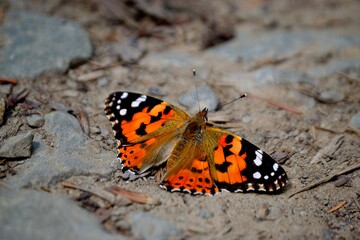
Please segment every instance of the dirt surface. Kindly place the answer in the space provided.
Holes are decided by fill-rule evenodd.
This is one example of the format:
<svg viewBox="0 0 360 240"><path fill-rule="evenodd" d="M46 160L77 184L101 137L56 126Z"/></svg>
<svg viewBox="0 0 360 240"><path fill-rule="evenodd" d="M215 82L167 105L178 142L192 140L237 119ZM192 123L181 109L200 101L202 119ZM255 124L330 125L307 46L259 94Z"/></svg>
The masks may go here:
<svg viewBox="0 0 360 240"><path fill-rule="evenodd" d="M77 21L85 28L89 35L94 49L92 59L71 66L65 74L45 73L33 80L19 79L9 95L26 88L29 93L6 114L6 121L1 128L3 139L32 128L26 124L25 117L35 113L44 116L57 108L60 104L73 112L89 135L103 151L111 152L114 158L109 161L116 161L116 147L110 124L103 111L105 98L113 91L132 91L152 95L178 106L178 97L195 88L190 69L196 68L198 73L198 85L212 87L223 105L247 91L251 96L228 105L208 118L226 118L222 123L231 131L246 138L275 158L287 172L290 182L284 191L276 195L222 193L213 197L174 193L167 192L159 188L156 178L140 179L130 182L121 180L119 170L107 177L95 175L67 176L61 182L28 187L66 196L94 214L110 233L142 238L128 214L135 212L141 212L168 222L178 230L169 238L180 239L360 239L360 172L358 167L341 174L343 170L360 164L360 146L359 129L349 127L350 118L360 110L360 62L354 67L343 69L318 77L311 77L310 81L287 84L267 83L254 86L242 85L236 80L229 78L229 73L240 71L252 73L263 67L274 67L278 69L305 72L323 65L331 60L349 56L356 58L360 56L359 45L352 46L340 52L333 48L318 55L314 46L307 46L306 51L280 58L262 57L260 51L256 60L231 60L207 54L213 49L239 37L235 34L242 31L265 34L281 30L292 30L331 31L360 38L360 2L355 0L341 1L246 1L201 1L191 2L175 1L165 4L160 0L143 7L144 1L126 1L122 3L115 1L41 1L33 0L14 4L14 9L26 9ZM145 193L148 204L138 204L121 197L122 201L112 204L93 194L85 194L79 188L94 189L103 193L104 188L116 186L137 192ZM28 171L18 161L1 160L3 181ZM296 191L334 175L324 183L291 197ZM324 99L321 93L331 89L339 98ZM161 60L162 54L175 54L175 60ZM64 181L75 185L75 189L64 186ZM2 7L3 15L9 8L7 4ZM109 134L103 137L99 132L108 130ZM126 46L116 51L118 45ZM189 56L183 59L178 54Z"/></svg>

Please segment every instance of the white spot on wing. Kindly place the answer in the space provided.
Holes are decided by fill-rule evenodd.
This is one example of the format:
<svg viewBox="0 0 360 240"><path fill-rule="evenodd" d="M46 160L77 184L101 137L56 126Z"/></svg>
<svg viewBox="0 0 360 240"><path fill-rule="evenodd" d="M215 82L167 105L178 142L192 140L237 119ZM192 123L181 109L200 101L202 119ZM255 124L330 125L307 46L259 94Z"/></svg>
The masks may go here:
<svg viewBox="0 0 360 240"><path fill-rule="evenodd" d="M258 150L254 153L256 154L256 159L254 161L255 165L260 166L262 163L263 152L262 150Z"/></svg>
<svg viewBox="0 0 360 240"><path fill-rule="evenodd" d="M273 167L274 171L277 171L279 167L280 166L276 163L274 163Z"/></svg>
<svg viewBox="0 0 360 240"><path fill-rule="evenodd" d="M255 172L253 175L254 178L256 179L260 179L261 178L261 174L259 172Z"/></svg>
<svg viewBox="0 0 360 240"><path fill-rule="evenodd" d="M116 108L118 110L120 110L120 105L117 105Z"/></svg>
<svg viewBox="0 0 360 240"><path fill-rule="evenodd" d="M141 96L136 99L136 100L131 103L131 107L137 107L139 106L141 102L145 102L147 97L146 95L141 95Z"/></svg>
<svg viewBox="0 0 360 240"><path fill-rule="evenodd" d="M127 98L128 97L128 93L127 92L123 92L120 98L123 99Z"/></svg>
<svg viewBox="0 0 360 240"><path fill-rule="evenodd" d="M265 180L269 179L269 177L270 176L266 175L264 177Z"/></svg>
<svg viewBox="0 0 360 240"><path fill-rule="evenodd" d="M118 99L117 102L117 104L120 104L121 103L121 99Z"/></svg>
<svg viewBox="0 0 360 240"><path fill-rule="evenodd" d="M121 109L119 112L120 115L122 116L126 115L127 111L127 109Z"/></svg>
<svg viewBox="0 0 360 240"><path fill-rule="evenodd" d="M131 107L134 107L132 108L137 107L140 105L140 102L136 100L137 101L133 101L131 104Z"/></svg>

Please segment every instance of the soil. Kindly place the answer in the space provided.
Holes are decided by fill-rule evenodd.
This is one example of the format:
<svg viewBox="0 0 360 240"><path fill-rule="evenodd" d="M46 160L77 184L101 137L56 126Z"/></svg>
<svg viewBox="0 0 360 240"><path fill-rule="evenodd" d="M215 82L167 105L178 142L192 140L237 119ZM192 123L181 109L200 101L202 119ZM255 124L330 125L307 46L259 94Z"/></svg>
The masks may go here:
<svg viewBox="0 0 360 240"><path fill-rule="evenodd" d="M118 171L108 178L96 176L73 176L65 180L78 186L102 189L113 186L144 193L155 203L149 204L126 203L110 206L103 200L93 195L84 196L81 190L65 188L59 183L37 187L72 199L101 219L104 228L111 233L134 237L138 236L125 219L128 213L140 211L165 220L175 226L179 231L176 239L360 239L360 171L355 169L296 195L290 196L302 188L335 174L360 162L360 140L358 130L349 128L348 121L360 108L360 68L352 68L314 80L313 85L301 84L295 86L265 85L250 90L252 96L227 105L209 119L221 113L232 132L244 137L267 152L282 164L289 177L290 182L284 191L278 194L246 194L222 193L212 197L167 192L159 188L156 177L131 181L122 180ZM192 68L197 68L199 85L208 85L215 91L222 104L229 102L245 91L239 86L225 81L225 74L240 69L250 71L265 66L293 67L287 58L274 62L266 60L248 65L240 61L216 61L210 58L202 58L200 64L166 65L157 62L143 63L141 57L133 59L109 51L109 47L117 43L127 44L136 40L136 49L148 59L155 53L181 52L196 56L233 38L236 30L242 29L265 32L274 29L303 29L322 30L330 29L341 32L359 32L360 20L360 1L213 1L209 4L205 1L187 2L171 1L171 7L178 10L178 14L170 14L166 4L155 5L147 11L141 8L134 8L130 1L121 4L116 1L61 1L47 1L31 0L24 4L28 9L78 21L88 32L94 48L93 57L88 61L73 66L63 75L47 73L31 81L19 79L13 91L26 88L29 92L25 99L36 99L40 104L34 109L26 109L26 102L20 102L11 112L4 127L17 125L15 119L21 119L33 113L44 115L54 110L54 103L60 103L75 111L75 116L82 112L88 116L90 127L105 127L111 133L111 125L103 111L104 100L111 92L124 90L149 94L178 106L178 96L196 88L192 78ZM116 162L116 144L112 134L105 138L100 137L98 132L90 130L89 137L95 140L104 151L112 151ZM293 57L309 68L319 65L333 57L331 52L315 61L311 53ZM343 99L334 103L321 102L319 94L328 88L344 95ZM81 77L96 71L103 71L102 77L80 81ZM318 159L313 159L324 147L327 152ZM338 145L332 145L332 139L342 136ZM119 12L112 4L126 10L127 14ZM213 34L209 34L207 26L215 26ZM344 202L338 210L328 211ZM16 130L24 130L29 126L23 125ZM290 109L284 109L279 105L287 105ZM314 105L306 102L309 97ZM17 131L9 127L5 131ZM299 110L301 114L290 111ZM269 104L270 100L277 104Z"/></svg>

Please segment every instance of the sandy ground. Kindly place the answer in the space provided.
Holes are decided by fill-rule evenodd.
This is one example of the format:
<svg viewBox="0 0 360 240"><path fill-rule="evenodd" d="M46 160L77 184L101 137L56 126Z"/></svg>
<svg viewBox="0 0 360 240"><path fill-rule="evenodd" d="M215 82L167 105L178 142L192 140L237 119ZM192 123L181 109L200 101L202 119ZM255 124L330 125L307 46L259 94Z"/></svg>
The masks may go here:
<svg viewBox="0 0 360 240"><path fill-rule="evenodd" d="M300 114L269 104L266 100L250 97L229 105L209 118L222 116L232 132L244 137L263 149L280 162L288 174L290 182L284 192L275 195L223 193L213 197L197 196L167 192L158 188L156 179L141 179L131 182L122 181L117 171L108 179L95 176L73 176L65 181L84 187L94 187L101 189L111 186L118 186L132 191L145 193L156 204L138 204L127 201L110 207L96 196L81 197L81 191L67 188L58 183L43 187L48 191L66 196L99 217L107 231L132 237L138 236L127 217L130 212L142 212L166 220L178 229L176 239L360 239L360 171L356 170L341 174L343 170L359 164L360 135L348 127L349 118L360 109L360 68L353 68L342 72L336 72L324 77L312 80L312 84L284 85L269 84L249 89L250 93L300 111ZM199 1L185 5L179 1L173 1L173 7L185 10L170 18L164 8L151 10L161 12L153 15L138 10L126 16L97 1L33 1L25 5L36 11L79 21L89 33L94 49L94 54L90 61L72 67L63 75L46 74L32 81L21 81L17 87L25 87L30 90L29 97L36 98L45 90L52 102L60 102L73 109L83 109L89 117L89 126L104 127L111 133L111 126L102 110L105 98L113 91L124 90L151 94L179 106L178 97L194 88L190 72L193 67L197 68L199 85L209 85L216 93L222 104L228 102L247 90L226 78L227 73L242 70L250 72L264 66L276 66L282 69L298 69L304 71L338 56L331 51L323 56L311 56L311 45L307 53L273 61L265 58L260 61L249 62L221 60L217 61L202 54L222 39L232 35L234 29L265 33L278 29L302 29L320 31L329 29L343 33L351 33L359 38L360 12L359 1L247 1L214 1L209 4ZM120 59L108 47L118 43L126 43L137 37L138 49L145 49L146 57L130 63ZM169 64L157 61L158 53L181 52L193 57L193 62L186 59L184 65ZM106 151L111 151L116 162L116 148L112 133L105 140L92 130L89 135ZM319 93L327 89L332 89L344 95L343 99L334 103L319 102ZM99 77L82 81L69 81L101 69L108 80L103 84L99 83ZM291 197L296 191L333 175L333 179ZM222 35L215 38L205 30L211 24L218 26ZM52 108L50 102L44 102L35 112L42 114L50 113ZM325 154L315 162L314 157L325 148ZM14 110L9 119L21 113L21 107ZM342 203L338 210L328 211ZM103 1L115 5L117 1ZM346 54L360 55L358 51ZM71 88L72 92L62 90Z"/></svg>

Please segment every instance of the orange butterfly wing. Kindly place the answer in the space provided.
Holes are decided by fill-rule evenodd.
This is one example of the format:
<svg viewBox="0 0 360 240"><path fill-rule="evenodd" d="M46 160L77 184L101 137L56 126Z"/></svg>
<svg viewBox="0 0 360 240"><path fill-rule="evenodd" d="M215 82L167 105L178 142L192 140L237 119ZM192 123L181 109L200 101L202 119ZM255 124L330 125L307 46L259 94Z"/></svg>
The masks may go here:
<svg viewBox="0 0 360 240"><path fill-rule="evenodd" d="M287 181L287 175L281 166L267 154L246 140L229 132L216 128L207 125L205 130L202 134L203 137L199 143L185 141L175 146L172 156L168 161L167 168L167 173L161 185L161 187L169 191L178 191L187 192L193 194L215 194L220 191L239 192L255 191L258 192L274 192L284 187Z"/></svg>
<svg viewBox="0 0 360 240"><path fill-rule="evenodd" d="M118 146L118 158L121 164L121 168L123 172L128 171L133 174L140 175L146 174L151 168L162 164L169 156L176 142L178 135L177 129L190 117L184 111L172 105L158 99L144 95L128 92L114 92L106 99L105 106L105 112L111 123Z"/></svg>
<svg viewBox="0 0 360 240"><path fill-rule="evenodd" d="M218 144L213 149L211 161L213 161L210 165L214 167L211 170L211 175L217 187L223 190L233 192L245 192L249 191L264 192L273 192L279 190L285 186L287 181L287 176L284 170L274 159L257 147L246 140L234 134L217 128L209 127L206 131L210 138L215 138Z"/></svg>

